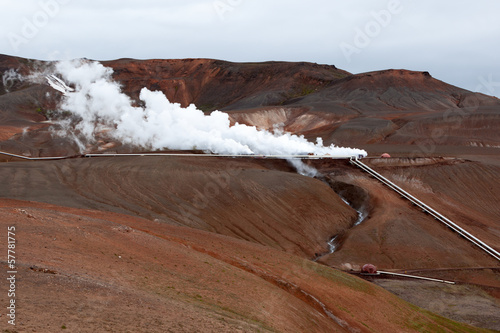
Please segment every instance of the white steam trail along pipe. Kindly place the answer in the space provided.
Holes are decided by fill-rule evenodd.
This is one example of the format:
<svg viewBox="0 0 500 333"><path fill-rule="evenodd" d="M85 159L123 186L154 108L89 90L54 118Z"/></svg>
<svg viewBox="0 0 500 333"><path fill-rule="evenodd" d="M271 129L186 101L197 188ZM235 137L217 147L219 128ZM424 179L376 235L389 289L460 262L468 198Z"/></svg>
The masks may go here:
<svg viewBox="0 0 500 333"><path fill-rule="evenodd" d="M485 243L450 220L432 208L413 196L366 165L361 162L356 158L352 158L351 163L369 174L414 204L429 214L466 239L471 242L496 259L500 261L500 253Z"/></svg>

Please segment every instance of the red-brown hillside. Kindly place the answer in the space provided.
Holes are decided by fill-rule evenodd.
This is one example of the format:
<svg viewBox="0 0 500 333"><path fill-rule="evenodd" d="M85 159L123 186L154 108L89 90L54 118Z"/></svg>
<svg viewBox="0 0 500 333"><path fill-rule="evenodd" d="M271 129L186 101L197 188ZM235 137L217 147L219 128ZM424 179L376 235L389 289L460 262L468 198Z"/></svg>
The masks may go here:
<svg viewBox="0 0 500 333"><path fill-rule="evenodd" d="M302 100L301 104L317 106L320 110L322 106L344 108L346 112L355 113L360 113L365 115L385 113L426 112L454 108L461 108L471 106L500 105L500 100L488 96L471 92L445 83L434 78L427 72L417 72L405 70L386 70L374 72L352 75L335 82L331 86L317 94L309 95ZM330 112L339 112L335 109Z"/></svg>
<svg viewBox="0 0 500 333"><path fill-rule="evenodd" d="M236 63L207 59L151 60L142 60L122 59L103 63L104 65L112 67L114 71L114 78L122 83L127 94L137 98L141 89L146 86L151 90L160 90L164 92L171 102L180 103L183 107L193 103L203 110L209 111L217 109L239 109L281 104L290 98L320 90L332 82L351 74L333 66L304 63L278 62L254 63Z"/></svg>
<svg viewBox="0 0 500 333"><path fill-rule="evenodd" d="M382 71L352 75L330 83L328 87L308 95L287 101L281 108L231 112L234 121L271 129L273 125L262 120L270 117L266 114L272 113L275 121L283 123L285 130L306 135L312 139L320 135L326 142L341 145L360 145L378 143L405 144L421 144L438 135L439 144L460 145L495 146L500 145L500 132L496 130L500 125L500 100L494 97L468 91L445 83L431 77L429 73L403 70L386 70ZM446 137L439 133L446 132Z"/></svg>
<svg viewBox="0 0 500 333"><path fill-rule="evenodd" d="M208 111L218 109L229 111L233 121L268 128L277 123L283 123L285 129L312 138L321 136L327 144L356 145L379 143L404 144L419 144L434 136L436 131L444 131L450 134L439 144L491 146L500 145L499 131L495 131L499 124L498 110L500 101L496 98L458 88L433 78L426 72L416 72L404 70L388 70L352 75L333 66L304 63L278 62L256 63L235 63L206 59L146 60L122 59L103 63L114 69L114 78L122 84L124 92L137 100L142 87L164 92L170 101L186 106L193 103L203 110ZM35 85L24 82L8 81L8 88L2 84L0 92L11 91L0 95L0 118L2 122L4 139L27 128L34 130L40 127L39 123L46 111L54 109L57 96L47 85ZM6 147L20 152L36 154L37 145L47 154L55 148L45 144L47 135L44 129L28 137L18 137ZM50 63L0 56L0 69L4 72L14 68L24 74L50 65ZM59 150L52 153L69 153L77 147L58 144Z"/></svg>

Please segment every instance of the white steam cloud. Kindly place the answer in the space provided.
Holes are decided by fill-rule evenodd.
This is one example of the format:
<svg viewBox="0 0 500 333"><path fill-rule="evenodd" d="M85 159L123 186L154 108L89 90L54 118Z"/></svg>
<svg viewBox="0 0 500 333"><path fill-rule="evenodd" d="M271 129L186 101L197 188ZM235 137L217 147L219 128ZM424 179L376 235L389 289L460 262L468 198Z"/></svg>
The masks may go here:
<svg viewBox="0 0 500 333"><path fill-rule="evenodd" d="M10 69L6 71L5 71L2 76L2 82L5 92L9 92L13 85L17 82L23 82L24 80L23 76L14 69Z"/></svg>
<svg viewBox="0 0 500 333"><path fill-rule="evenodd" d="M75 60L56 63L56 70L66 83L74 87L76 91L67 93L64 97L60 108L77 116L79 120L73 130L89 142L95 141L96 135L106 129L108 136L123 143L154 150L163 149L175 149L186 150L197 149L222 154L255 154L278 155L296 155L305 154L343 156L366 156L366 151L352 148L341 148L334 146L323 146L321 138L318 138L316 143L309 142L304 137L286 133L273 133L250 126L239 124L231 126L228 114L216 110L207 116L193 105L183 108L178 103L170 103L164 93L143 88L139 95L144 107L135 106L131 99L121 91L120 85L112 79L112 69L105 67L100 63L83 60Z"/></svg>

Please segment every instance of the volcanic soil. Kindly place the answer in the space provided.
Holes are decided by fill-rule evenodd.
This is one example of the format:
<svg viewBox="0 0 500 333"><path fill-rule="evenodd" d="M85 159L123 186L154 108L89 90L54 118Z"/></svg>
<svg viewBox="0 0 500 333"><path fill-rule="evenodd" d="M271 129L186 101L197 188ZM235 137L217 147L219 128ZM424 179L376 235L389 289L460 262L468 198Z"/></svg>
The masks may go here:
<svg viewBox="0 0 500 333"><path fill-rule="evenodd" d="M0 214L3 228L14 225L16 229L18 268L17 325L19 332L32 331L52 332L66 329L77 332L111 331L186 332L256 332L279 331L325 332L378 331L410 332L418 330L454 332L482 331L439 317L405 302L381 288L355 277L269 247L217 234L119 214L3 199L0 203ZM2 293L1 301L6 302L6 293ZM11 328L7 332L17 332Z"/></svg>
<svg viewBox="0 0 500 333"><path fill-rule="evenodd" d="M5 315L0 316L3 330L50 332L66 329L77 332L112 331L183 332L204 331L352 332L479 332L500 328L500 263L487 255L346 161L316 160L308 162L322 173L316 179L300 176L286 161L224 158L150 157L82 158L75 142L54 135L49 118L66 116L52 113L61 97L45 85L10 80L0 86L0 151L29 156L75 156L60 161L26 161L10 156L0 155L0 220L3 230L16 225L18 280L18 327L5 326ZM112 67L125 92L135 99L142 87L164 91L171 101L186 105L193 103L206 112L216 109L228 111L232 121L269 129L278 124L288 131L343 146L355 146L369 151L365 163L500 251L499 176L500 100L449 85L424 72L390 70L354 75L331 66L303 63L231 63L209 59L147 60L123 59L104 63ZM455 286L376 276L360 278L352 275L368 262L385 271L402 272L458 282ZM15 69L24 74L50 64L0 55L0 72ZM129 152L142 150L103 138L86 149L97 152ZM336 250L330 254L327 242L336 235ZM7 291L1 293L0 302L7 305ZM387 151L393 158L377 158ZM358 226L358 211L365 217ZM459 321L451 321L428 311Z"/></svg>

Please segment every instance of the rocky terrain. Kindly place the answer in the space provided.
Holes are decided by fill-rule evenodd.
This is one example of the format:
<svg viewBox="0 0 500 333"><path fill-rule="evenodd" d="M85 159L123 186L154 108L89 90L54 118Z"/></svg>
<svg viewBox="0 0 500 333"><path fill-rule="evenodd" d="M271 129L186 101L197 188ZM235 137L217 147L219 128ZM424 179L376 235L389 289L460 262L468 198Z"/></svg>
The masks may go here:
<svg viewBox="0 0 500 333"><path fill-rule="evenodd" d="M0 151L28 156L77 156L59 161L28 161L0 154L0 219L3 229L15 224L18 234L19 297L18 326L8 327L3 313L1 327L9 332L100 331L190 332L194 331L363 332L411 332L415 331L474 332L500 328L500 263L344 160L313 160L308 162L322 173L315 179L299 175L286 161L242 158L141 157L83 158L72 139L54 136L47 119L67 116L56 113L59 96L48 85L5 76L0 89ZM207 59L145 60L122 59L108 62L124 91L136 101L141 87L163 91L170 101L186 106L192 104L207 112L217 109L229 112L232 121L270 129L278 123L284 130L341 145L366 149L370 157L362 161L500 251L499 177L500 171L500 100L440 82L424 71L388 70L354 75L331 66L303 63L232 63ZM456 285L370 277L371 283L353 275L367 262L381 269L455 281ZM0 55L0 73L15 70L24 76L50 64ZM122 152L141 151L139 147L104 141L86 148L98 152ZM336 236L336 251L329 253L328 241ZM377 158L387 151L393 158ZM357 226L359 211L365 219ZM9 302L2 291L1 304Z"/></svg>

